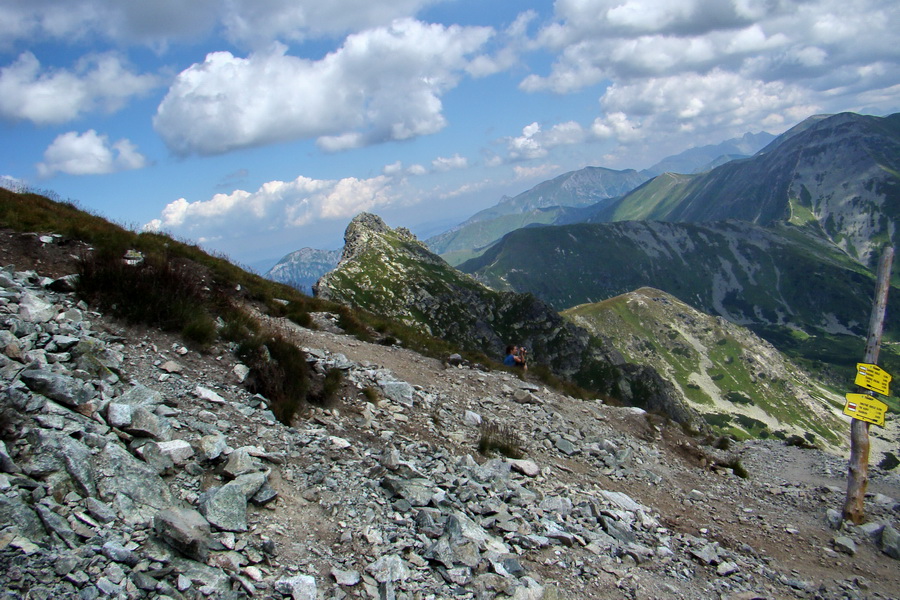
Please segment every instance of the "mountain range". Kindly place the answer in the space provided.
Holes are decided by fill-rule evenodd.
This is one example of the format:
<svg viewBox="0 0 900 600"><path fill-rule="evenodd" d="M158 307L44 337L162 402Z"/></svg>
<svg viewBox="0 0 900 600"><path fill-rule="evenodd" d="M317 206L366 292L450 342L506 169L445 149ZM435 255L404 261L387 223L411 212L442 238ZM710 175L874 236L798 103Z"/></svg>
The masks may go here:
<svg viewBox="0 0 900 600"><path fill-rule="evenodd" d="M696 415L687 410L672 387L651 368L627 362L605 341L564 320L555 309L530 294L493 291L453 268L403 228L391 229L377 216L362 212L349 224L345 236L345 247L338 267L321 278L315 287L316 295L323 299L339 302L397 320L428 335L444 339L466 351L483 353L502 360L505 346L511 343L525 346L529 351L534 365L576 382L595 393L622 402L662 411L680 422L695 423Z"/></svg>
<svg viewBox="0 0 900 600"><path fill-rule="evenodd" d="M900 195L900 115L877 117L847 114L814 116L776 138L745 136L743 146L768 143L756 152L697 173L652 173L591 168L565 174L479 213L454 229L423 244L405 230L392 231L373 215L360 216L348 228L346 245L339 266L320 280L316 290L324 297L392 317L460 345L496 355L508 341L521 341L534 348L537 362L587 388L632 404L642 378L629 370L639 368L652 384L652 394L670 412L699 417L718 430L753 435L802 428L836 444L838 390L861 357L874 289L873 264L884 244L895 243ZM735 374L732 389L709 387L717 346L695 330L674 349L655 344L660 331L675 331L713 316L750 330L727 339L760 339L729 358L767 354L757 348L771 344L777 350L780 375ZM660 322L623 333L610 318L586 318L640 288L654 288L655 297L684 309L655 316ZM888 319L881 360L889 371L900 369L899 324ZM812 421L779 412L790 395L810 398ZM900 303L895 278L887 314L898 314ZM781 382L772 404L759 395L775 380ZM783 375L797 365L816 375L806 379ZM636 352L625 340L646 338L645 352ZM733 362L716 366L724 378L740 366ZM683 353L697 354L687 368Z"/></svg>
<svg viewBox="0 0 900 600"><path fill-rule="evenodd" d="M645 184L604 209L591 221L652 220L687 222L702 222L736 219L765 226L787 222L810 229L864 265L871 267L877 262L879 251L884 244L896 244L900 219L900 113L884 117L843 113L826 117L815 117L791 129L750 158L732 161L703 174L673 178L664 175Z"/></svg>
<svg viewBox="0 0 900 600"><path fill-rule="evenodd" d="M311 294L313 286L320 277L337 266L341 253L337 251L321 250L307 247L290 253L282 258L264 274L265 278L289 285L306 294Z"/></svg>
<svg viewBox="0 0 900 600"><path fill-rule="evenodd" d="M616 200L657 175L670 171L689 173L710 168L720 163L749 156L773 140L775 136L764 133L748 134L719 144L690 149L664 159L655 165L639 172L633 169L619 171L600 167L589 167L565 173L542 183L514 197L505 197L496 205L479 212L466 221L444 233L425 240L427 245L451 264L455 265L478 255L510 231L532 225L558 225L590 220L593 215L609 207Z"/></svg>

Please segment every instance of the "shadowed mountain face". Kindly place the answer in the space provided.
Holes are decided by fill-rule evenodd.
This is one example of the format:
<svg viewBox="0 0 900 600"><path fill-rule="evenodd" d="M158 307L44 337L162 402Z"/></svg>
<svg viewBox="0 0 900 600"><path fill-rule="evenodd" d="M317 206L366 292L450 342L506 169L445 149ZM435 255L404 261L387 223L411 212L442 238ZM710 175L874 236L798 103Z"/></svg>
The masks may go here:
<svg viewBox="0 0 900 600"><path fill-rule="evenodd" d="M769 229L738 221L699 224L637 221L521 230L512 233L483 256L459 266L493 288L533 293L560 309L588 302L595 302L645 286L655 287L679 297L698 309L743 325L778 325L809 331L865 335L874 289L873 276L823 240L792 227ZM900 306L900 298L893 300L891 306Z"/></svg>

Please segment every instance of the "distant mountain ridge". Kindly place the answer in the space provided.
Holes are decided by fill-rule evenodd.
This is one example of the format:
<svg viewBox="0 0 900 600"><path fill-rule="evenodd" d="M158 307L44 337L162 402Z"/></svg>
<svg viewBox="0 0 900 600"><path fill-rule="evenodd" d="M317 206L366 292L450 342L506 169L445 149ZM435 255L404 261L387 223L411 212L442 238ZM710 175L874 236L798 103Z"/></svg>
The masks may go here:
<svg viewBox="0 0 900 600"><path fill-rule="evenodd" d="M752 156L776 139L776 136L767 132L751 133L747 132L741 138L734 138L717 144L688 149L678 154L665 158L643 172L649 175L656 176L666 172L687 174L703 172L729 161Z"/></svg>
<svg viewBox="0 0 900 600"><path fill-rule="evenodd" d="M751 155L776 138L773 134L763 132L756 134L748 133L741 137L725 141L719 144L689 149L677 155L669 156L650 168L640 172L633 169L618 171L601 167L589 167L565 173L542 183L514 197L504 197L498 204L478 212L466 221L442 234L429 238L426 242L428 246L451 264L456 265L479 254L510 231L532 225L559 225L587 220L596 213L603 213L619 198L655 176L668 171L687 173L710 169L724 162Z"/></svg>
<svg viewBox="0 0 900 600"><path fill-rule="evenodd" d="M454 264L472 255L472 250L481 250L510 231L535 223L554 224L556 216L554 209L561 207L583 207L596 205L620 196L647 180L648 176L632 169L620 171L599 167L586 167L579 170L565 173L551 180L542 183L514 197L504 197L498 204L477 213L463 223L442 234L429 238L426 243L430 249Z"/></svg>
<svg viewBox="0 0 900 600"><path fill-rule="evenodd" d="M788 131L751 158L730 162L703 174L681 178L672 184L659 187L657 179L647 182L592 219L596 222L634 219L697 222L737 219L761 225L788 222L811 229L867 266L874 266L879 248L886 243L896 245L900 220L900 113L884 117L843 113L837 115L812 117Z"/></svg>
<svg viewBox="0 0 900 600"><path fill-rule="evenodd" d="M743 325L788 327L811 332L865 335L874 287L873 275L823 239L796 227L764 228L747 222L679 223L652 221L615 222L515 230L480 257L458 267L493 288L534 294L560 310L584 303L596 302L649 285L681 298L699 310ZM900 298L892 298L892 305L900 309Z"/></svg>
<svg viewBox="0 0 900 600"><path fill-rule="evenodd" d="M289 285L306 294L311 294L313 285L323 275L337 266L341 253L340 251L319 250L306 247L291 253L280 259L264 276L268 279Z"/></svg>

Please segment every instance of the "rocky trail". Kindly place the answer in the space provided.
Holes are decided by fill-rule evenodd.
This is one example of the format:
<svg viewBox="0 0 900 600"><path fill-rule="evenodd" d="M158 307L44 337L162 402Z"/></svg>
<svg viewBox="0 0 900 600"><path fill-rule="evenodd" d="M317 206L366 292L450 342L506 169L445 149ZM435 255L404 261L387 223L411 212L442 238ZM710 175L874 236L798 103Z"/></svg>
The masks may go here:
<svg viewBox="0 0 900 600"><path fill-rule="evenodd" d="M839 457L769 441L748 441L720 451L685 434L678 426L638 410L570 398L513 374L428 358L399 347L368 344L338 331L327 314L317 315L315 330L273 319L270 324L305 349L314 370L340 369L344 377L340 401L327 408L307 408L290 428L276 421L263 398L245 391L243 372L227 345L196 352L166 333L122 324L80 303L64 285L72 250L29 242L0 247L0 260L11 266L0 272L0 589L4 599L184 598L403 599L608 599L900 598L900 474L871 467L866 525L855 527L835 522L846 484L846 463ZM522 449L521 459L478 453L484 435Z"/></svg>

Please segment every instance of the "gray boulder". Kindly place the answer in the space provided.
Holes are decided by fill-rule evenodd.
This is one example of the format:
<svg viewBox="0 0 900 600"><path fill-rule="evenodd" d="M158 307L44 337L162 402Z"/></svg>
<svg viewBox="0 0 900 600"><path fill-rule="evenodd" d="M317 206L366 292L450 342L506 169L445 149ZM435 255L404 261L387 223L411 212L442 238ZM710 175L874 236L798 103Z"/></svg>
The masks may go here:
<svg viewBox="0 0 900 600"><path fill-rule="evenodd" d="M209 555L209 548L211 540L211 530L209 522L196 510L175 507L161 511L153 517L153 528L156 533L163 541L189 558L205 562Z"/></svg>
<svg viewBox="0 0 900 600"><path fill-rule="evenodd" d="M306 575L298 575L291 577L278 580L275 584L275 590L284 595L289 596L294 600L316 600L317 596L317 586L314 578Z"/></svg>
<svg viewBox="0 0 900 600"><path fill-rule="evenodd" d="M900 535L895 528L888 524L883 529L881 537L881 547L883 552L892 558L900 560Z"/></svg>
<svg viewBox="0 0 900 600"><path fill-rule="evenodd" d="M42 395L68 407L76 408L87 403L93 395L93 391L88 389L81 381L69 376L54 373L40 369L27 369L20 374L21 380L34 392Z"/></svg>
<svg viewBox="0 0 900 600"><path fill-rule="evenodd" d="M107 444L100 453L94 456L98 490L100 499L115 504L118 510L128 521L133 523L149 521L156 512L172 505L173 501L168 485L160 478L154 468L134 457L123 448L115 444Z"/></svg>
<svg viewBox="0 0 900 600"><path fill-rule="evenodd" d="M200 496L199 510L210 524L221 530L235 532L243 532L248 530L247 517L247 497L239 484L230 483L218 488L211 488Z"/></svg>

